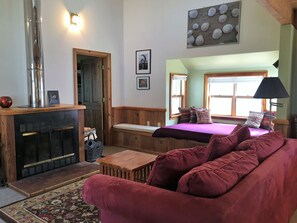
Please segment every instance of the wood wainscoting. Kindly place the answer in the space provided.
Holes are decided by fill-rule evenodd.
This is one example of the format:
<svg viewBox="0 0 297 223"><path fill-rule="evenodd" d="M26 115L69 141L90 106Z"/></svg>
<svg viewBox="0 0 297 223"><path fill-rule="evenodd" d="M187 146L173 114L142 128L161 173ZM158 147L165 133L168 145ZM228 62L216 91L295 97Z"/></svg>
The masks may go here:
<svg viewBox="0 0 297 223"><path fill-rule="evenodd" d="M157 154L158 153L166 152L173 149L178 148L188 148L193 147L199 145L206 145L206 143L188 140L179 140L171 138L160 138L152 137L152 133L144 131L138 130L134 130L120 129L112 128L112 145L123 147L130 149ZM113 107L113 125L118 124L125 123L138 125L163 126L165 125L165 117L166 109L158 108L127 107ZM282 131L285 137L290 137L290 125L288 120L277 119L273 121L275 124L275 130ZM213 120L219 122L235 124L244 124L246 119L240 119L232 120L220 119L214 116Z"/></svg>
<svg viewBox="0 0 297 223"><path fill-rule="evenodd" d="M153 137L151 132L122 129L113 128L112 133L112 144L116 146L124 147L130 149L156 154L169 151L176 148L188 148L204 144L200 142L189 140L179 140L171 138L159 138ZM132 107L113 107L113 124L119 124L124 123L148 126L146 125L155 126L165 126L166 109L160 108L154 108Z"/></svg>
<svg viewBox="0 0 297 223"><path fill-rule="evenodd" d="M135 107L131 107L123 106L121 107L113 107L113 124L117 124L124 123L141 125L156 126L164 126L165 124L165 119L166 109L162 108L153 108Z"/></svg>
<svg viewBox="0 0 297 223"><path fill-rule="evenodd" d="M207 144L191 140L186 140L170 138L162 138L152 137L152 133L147 132L127 130L123 129L119 129L113 128L113 145L123 147L134 150L150 153L157 154L162 153L178 148L188 148L193 147L199 145L205 145Z"/></svg>

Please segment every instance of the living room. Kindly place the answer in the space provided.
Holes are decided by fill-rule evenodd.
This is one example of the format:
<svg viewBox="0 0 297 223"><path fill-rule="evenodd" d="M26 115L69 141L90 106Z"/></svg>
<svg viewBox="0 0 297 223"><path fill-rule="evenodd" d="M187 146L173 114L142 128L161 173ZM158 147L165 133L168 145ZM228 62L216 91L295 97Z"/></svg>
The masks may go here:
<svg viewBox="0 0 297 223"><path fill-rule="evenodd" d="M73 64L73 48L100 52L111 53L111 105L113 109L128 107L134 108L161 109L166 110L162 124L169 125L177 121L169 119L169 76L171 72L186 72L191 75L197 72L199 77L192 75L193 80L201 80L202 73L218 71L228 72L236 70L270 70L279 76L290 95L289 99L281 99L285 106L277 110L277 120L289 120L297 114L296 97L294 86L295 80L293 75L295 67L293 53L295 28L289 24L282 24L256 0L241 0L240 30L239 42L234 44L226 44L203 47L187 48L187 12L191 10L234 1L199 1L189 0L181 2L177 0L151 1L128 0L72 1L59 0L51 1L41 1L42 10L42 29L45 77L45 91L58 90L61 104L75 104L76 95L74 90L75 82ZM1 35L3 40L0 44L3 59L0 63L2 68L0 87L0 95L9 95L13 100L13 107L28 105L26 55L26 46L24 28L23 1L15 0L1 0ZM241 67L241 61L234 61L234 67L224 68L220 65L214 67L194 70L190 65L190 60L212 59L217 56L222 60L221 64L225 64L224 56L258 54L260 57L271 52L275 55L263 66L251 66L251 63ZM150 74L136 75L135 66L135 51L151 49L151 69ZM202 83L197 82L189 88L189 104L198 107L203 106ZM65 19L71 12L79 14L82 25L79 32L70 31L65 23ZM150 88L146 90L138 90L136 85L137 77L150 77ZM150 120L143 120L144 126L149 121L151 125L157 126L158 120L154 123ZM272 64L279 59L280 64L277 70ZM195 88L200 88L198 95Z"/></svg>

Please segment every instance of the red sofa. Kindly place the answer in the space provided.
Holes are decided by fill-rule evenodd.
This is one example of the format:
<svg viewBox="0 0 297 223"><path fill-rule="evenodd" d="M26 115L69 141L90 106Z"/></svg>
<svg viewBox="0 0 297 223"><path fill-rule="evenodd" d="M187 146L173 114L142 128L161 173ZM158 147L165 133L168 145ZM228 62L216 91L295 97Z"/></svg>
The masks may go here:
<svg viewBox="0 0 297 223"><path fill-rule="evenodd" d="M97 206L100 210L102 223L163 223L167 222L174 223L282 223L288 223L290 218L297 207L297 139L285 139L285 144L262 162L230 190L223 195L216 198L205 198L163 189L156 187L131 181L99 174L91 177L85 182L83 190L83 199L88 203Z"/></svg>

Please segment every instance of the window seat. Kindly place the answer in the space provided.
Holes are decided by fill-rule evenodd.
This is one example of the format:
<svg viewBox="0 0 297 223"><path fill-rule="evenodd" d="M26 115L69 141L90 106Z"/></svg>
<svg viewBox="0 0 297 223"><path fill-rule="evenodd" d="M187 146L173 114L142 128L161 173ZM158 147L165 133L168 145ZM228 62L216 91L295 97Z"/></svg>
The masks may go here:
<svg viewBox="0 0 297 223"><path fill-rule="evenodd" d="M133 131L145 132L152 133L157 129L160 127L152 126L138 125L134 124L122 123L120 124L113 125L113 128L118 129L128 130Z"/></svg>
<svg viewBox="0 0 297 223"><path fill-rule="evenodd" d="M112 141L114 146L118 146L139 151L157 154L171 150L177 148L188 148L193 147L197 145L202 145L199 142L191 140L180 140L172 138L160 138L152 137L152 134L161 127L123 123L113 125L112 134Z"/></svg>

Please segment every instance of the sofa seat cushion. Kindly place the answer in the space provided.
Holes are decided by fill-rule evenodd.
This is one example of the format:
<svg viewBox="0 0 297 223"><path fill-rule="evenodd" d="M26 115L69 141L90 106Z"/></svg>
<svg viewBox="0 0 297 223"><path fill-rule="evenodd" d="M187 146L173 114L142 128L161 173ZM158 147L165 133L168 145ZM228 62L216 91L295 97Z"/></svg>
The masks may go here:
<svg viewBox="0 0 297 223"><path fill-rule="evenodd" d="M207 162L199 166L194 168L180 178L178 185L177 191L179 192L186 193L202 197L214 198L222 195L229 191L233 186L237 184L240 180L254 169L258 164L257 156L253 150L247 151L235 151L227 154L219 158L212 161Z"/></svg>
<svg viewBox="0 0 297 223"><path fill-rule="evenodd" d="M237 125L234 129L228 136L216 135L217 134L212 135L212 136L208 145L208 147L211 152L208 160L213 160L230 152L235 149L236 146L240 143L245 140L250 139L250 132L247 126Z"/></svg>
<svg viewBox="0 0 297 223"><path fill-rule="evenodd" d="M285 142L283 134L279 131L275 131L260 136L255 138L244 141L238 145L235 149L236 151L247 150L251 149L256 151L257 156L260 163L277 150L282 146L283 146Z"/></svg>
<svg viewBox="0 0 297 223"><path fill-rule="evenodd" d="M192 148L179 149L175 149L163 154L161 154L157 157L147 180L147 184L165 189L176 190L179 178L184 174L194 167L206 162L209 156L209 152L207 146L197 146Z"/></svg>

